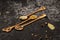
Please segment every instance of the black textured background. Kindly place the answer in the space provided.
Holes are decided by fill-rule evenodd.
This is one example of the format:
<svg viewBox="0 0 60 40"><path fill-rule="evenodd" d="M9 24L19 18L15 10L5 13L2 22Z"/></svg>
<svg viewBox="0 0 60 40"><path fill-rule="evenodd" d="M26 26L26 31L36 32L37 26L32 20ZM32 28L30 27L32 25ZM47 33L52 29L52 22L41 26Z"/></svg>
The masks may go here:
<svg viewBox="0 0 60 40"><path fill-rule="evenodd" d="M60 40L60 22L59 21L60 20L59 17L60 17L60 12L59 11L60 11L60 1L59 0L36 0L35 1L33 0L30 2L30 0L0 0L0 13L1 15L0 15L0 40ZM27 15L26 13L29 13L34 10L35 8L39 8L40 6L43 6L43 5L47 7L47 9L45 11L39 12L41 14L41 13L46 13L47 14L47 17L41 20L37 21L33 23L32 24L25 27L23 31L16 31L16 30L13 30L10 32L9 33L4 32L1 30L2 28L16 24L16 23L22 22L18 18L20 15ZM49 29L47 26L47 25L44 24L45 22L49 22L52 23L53 25L55 25L56 29L52 31L52 30ZM21 12L21 11L19 11L19 8L24 8L25 7L25 8L29 8L28 10L30 11L24 11L24 13ZM54 16L52 17L53 18L53 20L51 19L51 17L49 16L52 12ZM57 19L57 18L55 18L54 16L58 16L58 20L57 21L55 19ZM39 1L41 2L41 4L36 4ZM45 38L46 35L48 36L48 38ZM29 8L29 6L28 5L30 5L31 6L31 8ZM9 11L9 13L6 13L7 11ZM55 9L55 11L51 9ZM44 26L41 25L44 24ZM38 36L35 36L35 35L38 35ZM57 10L57 12L55 12ZM32 34L34 34L33 36ZM36 14L39 15L39 14ZM25 13L25 12L27 12ZM56 14L58 14L56 15ZM48 31L46 32L46 31ZM24 9L23 9L24 10ZM29 9L30 9L30 10ZM51 11L52 10L52 11ZM55 15L54 14L55 14ZM55 20L55 21L54 21ZM58 21L58 22L57 22Z"/></svg>

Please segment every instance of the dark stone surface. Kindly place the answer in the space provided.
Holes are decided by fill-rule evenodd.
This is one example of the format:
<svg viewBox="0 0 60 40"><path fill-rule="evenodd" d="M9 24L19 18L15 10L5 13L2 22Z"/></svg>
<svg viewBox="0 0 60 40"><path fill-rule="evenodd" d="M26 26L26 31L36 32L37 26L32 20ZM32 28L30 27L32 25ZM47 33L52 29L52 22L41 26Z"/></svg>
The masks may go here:
<svg viewBox="0 0 60 40"><path fill-rule="evenodd" d="M57 10L59 10L59 11L56 12L56 14L58 13L60 15L59 13L60 13L59 11L60 11L60 5L59 5L60 3L59 3L60 1L59 0L51 0L51 1L47 0L45 1L44 0L42 1L40 0L41 3L42 4L38 5L36 3L38 2L32 0L31 2L29 0L27 0L28 2L26 2L26 0L24 0L22 1L22 0L12 0L11 2L10 0L6 0L4 1L4 0L2 0L0 1L0 13L2 14L0 15L0 40L46 40L49 39L49 40L60 40L60 22L59 21L58 22L51 20L51 18L50 18L51 16L49 16L50 15L50 13L55 13L55 11L50 12L50 9L52 9L52 8L55 9L56 6ZM21 31L13 30L11 32L7 33L2 31L1 29L5 27L10 26L15 24L21 22L21 20L18 19L18 18L20 15L27 15L26 13L29 13L34 10L35 8L39 8L40 6L43 6L43 5L47 7L47 10L41 12L39 12L39 14L36 15L42 14L41 13L46 13L47 14L47 17L41 20L37 21L31 24L32 24L25 27L24 30ZM52 30L50 30L47 26L47 25L44 24L46 22L52 23L53 25L55 25L56 29L52 31ZM19 8L22 8L22 7L24 8L25 7L25 8L29 8L28 10L30 11L24 11L24 9L22 9L24 11L24 13L21 13L21 11L19 11ZM48 36L48 38L45 38L46 35ZM30 5L31 7L27 6ZM58 15L55 15L55 16L58 16ZM54 20L58 18L55 18ZM41 25L44 24L44 26ZM55 17L53 16L53 18ZM38 35L37 37L36 35ZM21 2L23 2L21 3ZM30 3L32 3L30 4ZM25 13L25 12L27 12ZM25 3L24 2L25 2ZM30 3L29 2L30 2ZM26 4L25 4L26 3ZM32 5L33 4L33 5ZM29 9L30 9L30 10ZM48 11L49 10L49 11ZM49 13L49 14L48 14ZM53 14L54 15L54 14ZM49 17L48 17L49 16ZM60 20L60 19L59 19ZM46 32L47 31L47 32Z"/></svg>

